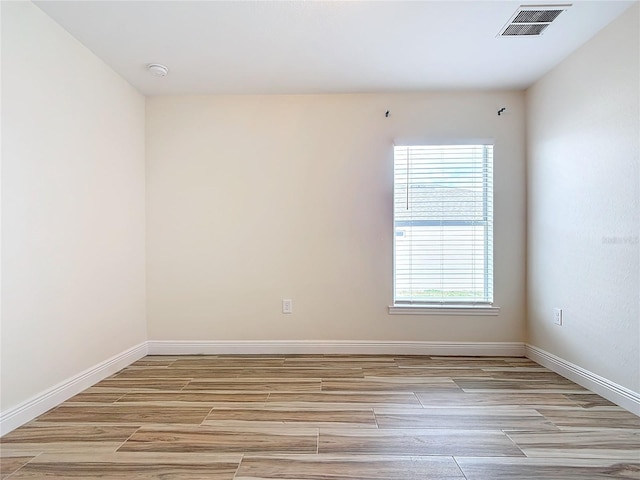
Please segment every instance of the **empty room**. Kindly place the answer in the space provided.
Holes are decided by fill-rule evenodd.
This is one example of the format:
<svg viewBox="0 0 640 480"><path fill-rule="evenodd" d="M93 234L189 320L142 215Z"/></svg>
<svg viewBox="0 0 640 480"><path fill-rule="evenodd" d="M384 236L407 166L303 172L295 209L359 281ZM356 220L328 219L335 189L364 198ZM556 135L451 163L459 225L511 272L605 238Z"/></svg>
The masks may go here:
<svg viewBox="0 0 640 480"><path fill-rule="evenodd" d="M640 479L640 2L636 0L512 1L1 1L0 479L82 479L351 480Z"/></svg>

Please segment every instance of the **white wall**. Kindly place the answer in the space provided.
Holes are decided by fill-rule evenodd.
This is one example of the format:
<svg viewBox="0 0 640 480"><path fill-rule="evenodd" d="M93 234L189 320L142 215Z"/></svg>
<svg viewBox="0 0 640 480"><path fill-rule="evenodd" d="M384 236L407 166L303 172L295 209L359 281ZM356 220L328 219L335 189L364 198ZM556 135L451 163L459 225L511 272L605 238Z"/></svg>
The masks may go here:
<svg viewBox="0 0 640 480"><path fill-rule="evenodd" d="M639 266L640 190L639 152L640 148L639 10L637 4L607 27L555 69L540 80L527 92L528 176L528 301L529 343L604 377L636 392L640 392L640 270ZM553 307L563 308L564 326L553 325Z"/></svg>
<svg viewBox="0 0 640 480"><path fill-rule="evenodd" d="M2 284L1 406L4 411L57 384L145 340L145 251L144 144L145 98L30 2L2 2Z"/></svg>
<svg viewBox="0 0 640 480"><path fill-rule="evenodd" d="M525 230L524 97L522 92L381 95L153 97L147 100L147 306L150 340L343 340L524 341L525 302L524 298ZM386 309L392 301L392 147L394 139L459 138L495 138L495 301L502 309L498 317L389 316ZM294 314L281 315L281 298L293 299ZM497 116L499 107L507 107L507 115Z"/></svg>

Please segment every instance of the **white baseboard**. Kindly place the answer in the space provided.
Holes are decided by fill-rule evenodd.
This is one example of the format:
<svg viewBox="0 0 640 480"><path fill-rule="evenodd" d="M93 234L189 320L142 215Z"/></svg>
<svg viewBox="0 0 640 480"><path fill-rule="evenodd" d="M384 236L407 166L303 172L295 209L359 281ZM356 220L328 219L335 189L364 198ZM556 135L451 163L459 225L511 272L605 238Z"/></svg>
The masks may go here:
<svg viewBox="0 0 640 480"><path fill-rule="evenodd" d="M148 344L148 354L153 355L220 354L403 354L457 356L525 356L524 344L519 342L441 342L419 341L307 341L301 340L279 341L170 341L150 340Z"/></svg>
<svg viewBox="0 0 640 480"><path fill-rule="evenodd" d="M51 409L94 384L147 355L147 342L143 342L92 367L60 383L16 406L0 412L0 437Z"/></svg>
<svg viewBox="0 0 640 480"><path fill-rule="evenodd" d="M635 392L570 362L537 347L527 344L526 347L526 356L532 360L553 371L592 391L635 414L640 416L640 393Z"/></svg>

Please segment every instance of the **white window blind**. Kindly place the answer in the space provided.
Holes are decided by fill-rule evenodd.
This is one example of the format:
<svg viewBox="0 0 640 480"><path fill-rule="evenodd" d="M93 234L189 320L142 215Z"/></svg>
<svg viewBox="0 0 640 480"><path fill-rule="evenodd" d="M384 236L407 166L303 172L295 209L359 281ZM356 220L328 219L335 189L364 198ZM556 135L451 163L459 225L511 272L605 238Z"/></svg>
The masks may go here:
<svg viewBox="0 0 640 480"><path fill-rule="evenodd" d="M394 303L398 305L407 304L487 305L493 303L493 145L444 145L394 146Z"/></svg>

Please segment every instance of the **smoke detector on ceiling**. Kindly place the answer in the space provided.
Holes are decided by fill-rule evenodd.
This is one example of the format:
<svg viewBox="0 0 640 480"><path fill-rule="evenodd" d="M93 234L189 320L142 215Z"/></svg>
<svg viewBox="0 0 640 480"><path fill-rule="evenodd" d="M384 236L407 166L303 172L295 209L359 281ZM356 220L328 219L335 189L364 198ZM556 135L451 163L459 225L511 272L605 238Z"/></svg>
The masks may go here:
<svg viewBox="0 0 640 480"><path fill-rule="evenodd" d="M555 19L564 11L571 7L571 4L556 5L526 5L520 6L508 22L500 31L499 36L513 37L516 36L540 36Z"/></svg>
<svg viewBox="0 0 640 480"><path fill-rule="evenodd" d="M168 69L166 66L159 64L151 64L147 65L147 70L155 76L162 77L166 76L168 73Z"/></svg>

